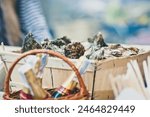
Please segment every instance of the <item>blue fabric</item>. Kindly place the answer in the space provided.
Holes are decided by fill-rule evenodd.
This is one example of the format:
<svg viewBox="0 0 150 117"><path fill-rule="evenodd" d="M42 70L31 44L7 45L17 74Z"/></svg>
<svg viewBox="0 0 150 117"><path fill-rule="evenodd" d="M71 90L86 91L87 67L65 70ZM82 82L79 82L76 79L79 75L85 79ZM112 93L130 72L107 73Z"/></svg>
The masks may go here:
<svg viewBox="0 0 150 117"><path fill-rule="evenodd" d="M46 38L52 39L51 35L49 31L49 28L48 28L46 20L42 11L41 4L39 0L17 0L17 4L19 13L19 19L21 24L21 28L23 32L25 35L30 32L33 33L33 34L38 42L40 42L44 40Z"/></svg>
<svg viewBox="0 0 150 117"><path fill-rule="evenodd" d="M8 42L6 36L6 31L4 26L5 26L2 12L2 9L0 7L0 44L2 42L6 45L8 45Z"/></svg>

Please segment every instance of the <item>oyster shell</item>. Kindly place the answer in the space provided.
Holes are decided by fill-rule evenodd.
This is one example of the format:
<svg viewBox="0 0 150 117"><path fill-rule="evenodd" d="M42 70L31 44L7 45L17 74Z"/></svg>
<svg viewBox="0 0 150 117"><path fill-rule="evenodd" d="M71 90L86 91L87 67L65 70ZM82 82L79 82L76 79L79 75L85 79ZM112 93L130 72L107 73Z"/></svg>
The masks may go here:
<svg viewBox="0 0 150 117"><path fill-rule="evenodd" d="M122 56L122 52L119 50L116 49L111 51L111 55L115 56L116 57L121 57Z"/></svg>
<svg viewBox="0 0 150 117"><path fill-rule="evenodd" d="M64 54L64 50L53 44L52 41L48 40L50 39L46 39L41 43L42 49L47 49L52 50L56 52L58 52L62 54Z"/></svg>
<svg viewBox="0 0 150 117"><path fill-rule="evenodd" d="M72 59L77 59L84 55L85 50L83 45L79 42L74 42L69 44L64 48L65 56Z"/></svg>
<svg viewBox="0 0 150 117"><path fill-rule="evenodd" d="M53 41L52 40L52 44L53 44L59 47L69 45L67 44L71 43L70 39L65 36L61 37L63 38L59 38Z"/></svg>
<svg viewBox="0 0 150 117"><path fill-rule="evenodd" d="M42 49L42 46L37 42L33 36L33 35L34 34L31 33L27 34L23 42L22 48L21 51L22 53L30 50L37 49Z"/></svg>
<svg viewBox="0 0 150 117"><path fill-rule="evenodd" d="M101 32L100 32L92 38L88 38L88 42L92 43L97 46L100 47L105 47L109 46L105 43Z"/></svg>

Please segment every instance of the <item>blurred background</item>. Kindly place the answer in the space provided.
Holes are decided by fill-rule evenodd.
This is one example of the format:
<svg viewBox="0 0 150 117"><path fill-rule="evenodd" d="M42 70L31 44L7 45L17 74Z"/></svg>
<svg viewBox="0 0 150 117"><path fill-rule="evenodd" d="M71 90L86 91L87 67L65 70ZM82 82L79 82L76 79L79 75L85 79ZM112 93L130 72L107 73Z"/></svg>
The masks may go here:
<svg viewBox="0 0 150 117"><path fill-rule="evenodd" d="M54 37L60 37L65 35L74 40L81 41L81 40L85 40L89 37L91 37L97 33L98 31L102 32L106 41L106 42L113 43L117 43L140 44L150 44L150 0L41 0L42 7L43 7L47 22L51 32L52 32Z"/></svg>

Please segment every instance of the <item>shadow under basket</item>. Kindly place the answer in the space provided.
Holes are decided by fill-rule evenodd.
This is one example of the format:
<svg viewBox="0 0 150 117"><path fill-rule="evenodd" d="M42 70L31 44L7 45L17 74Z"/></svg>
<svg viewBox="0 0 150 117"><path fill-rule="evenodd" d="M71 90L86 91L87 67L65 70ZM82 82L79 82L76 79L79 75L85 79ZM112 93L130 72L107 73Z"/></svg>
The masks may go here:
<svg viewBox="0 0 150 117"><path fill-rule="evenodd" d="M6 100L20 100L20 96L19 95L21 90L20 90L16 92L10 92L10 78L14 68L19 61L25 57L29 55L34 55L40 53L48 54L59 58L61 59L69 65L75 73L78 79L80 88L74 88L74 90L72 90L72 91L69 95L63 96L59 98L55 98L56 99L61 100L82 100L89 99L89 92L88 92L86 87L81 76L81 75L76 67L69 59L62 55L58 53L51 50L38 49L36 50L32 50L25 53L21 54L21 56L14 61L9 69L5 79L4 86L4 93L3 98ZM43 100L53 100L55 99L50 96L52 95L51 94L55 91L55 87L54 89L46 89L44 90L48 93L49 97Z"/></svg>

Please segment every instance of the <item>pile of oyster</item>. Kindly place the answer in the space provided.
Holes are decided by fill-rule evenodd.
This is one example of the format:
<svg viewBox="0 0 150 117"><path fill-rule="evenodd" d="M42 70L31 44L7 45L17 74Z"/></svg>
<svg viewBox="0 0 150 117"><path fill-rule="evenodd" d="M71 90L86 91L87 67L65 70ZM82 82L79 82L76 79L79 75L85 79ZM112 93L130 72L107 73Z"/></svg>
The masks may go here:
<svg viewBox="0 0 150 117"><path fill-rule="evenodd" d="M61 38L57 38L56 40L51 41L48 39L44 39L44 41L39 44L34 37L32 33L30 33L25 37L22 47L22 53L30 50L37 49L47 49L52 50L66 56L67 57L73 59L77 59L84 55L85 50L83 45L79 42L71 42L71 40L65 36Z"/></svg>
<svg viewBox="0 0 150 117"><path fill-rule="evenodd" d="M141 50L135 47L128 47L130 48L124 47L120 44L109 44L109 45L105 43L103 37L101 33L100 32L92 38L89 38L88 41L90 44L90 46L86 53L86 56L88 59L99 60L105 59L111 57L124 57L129 56L136 55L140 53L140 51L144 51L142 50Z"/></svg>
<svg viewBox="0 0 150 117"><path fill-rule="evenodd" d="M61 38L57 38L56 40L50 41L49 39L45 39L43 42L39 43L36 40L33 35L33 34L30 33L25 37L24 42L22 46L22 52L24 52L35 49L47 49L52 50L56 52L58 52L67 57L73 59L77 59L84 55L85 56L89 59L96 60L100 60L105 59L111 57L119 57L130 56L139 54L141 50L137 49L139 48L132 47L126 48L128 47L124 47L120 44L106 44L101 33L100 32L92 38L88 38L87 42L88 47L83 44L84 43L78 42L71 42L71 40L65 36Z"/></svg>

